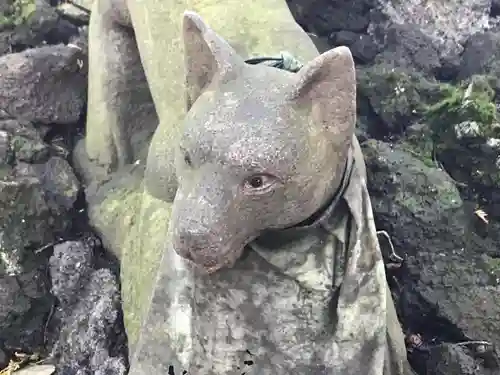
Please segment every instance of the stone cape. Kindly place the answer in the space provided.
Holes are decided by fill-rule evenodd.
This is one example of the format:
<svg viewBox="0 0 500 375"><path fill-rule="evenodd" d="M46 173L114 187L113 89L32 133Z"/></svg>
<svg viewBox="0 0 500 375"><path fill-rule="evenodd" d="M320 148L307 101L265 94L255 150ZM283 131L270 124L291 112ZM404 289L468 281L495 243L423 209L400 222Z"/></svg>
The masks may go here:
<svg viewBox="0 0 500 375"><path fill-rule="evenodd" d="M264 235L247 247L245 254L232 269L225 269L209 276L196 274L170 247L164 253L148 315L143 323L137 345L132 353L130 374L249 375L310 375L333 374L400 375L413 373L408 365L403 337L386 282L383 262L376 234L371 205L366 186L365 164L355 136L351 156L348 162L342 192L310 223Z"/></svg>

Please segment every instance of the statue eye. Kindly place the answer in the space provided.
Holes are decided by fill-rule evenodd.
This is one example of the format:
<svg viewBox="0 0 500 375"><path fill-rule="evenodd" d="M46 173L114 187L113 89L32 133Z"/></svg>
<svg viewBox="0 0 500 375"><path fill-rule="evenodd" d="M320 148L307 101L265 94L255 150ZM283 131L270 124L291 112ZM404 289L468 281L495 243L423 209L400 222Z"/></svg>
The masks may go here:
<svg viewBox="0 0 500 375"><path fill-rule="evenodd" d="M274 185L276 181L276 177L266 174L258 174L248 177L244 182L243 187L246 192L251 193L255 193L266 192L271 189Z"/></svg>

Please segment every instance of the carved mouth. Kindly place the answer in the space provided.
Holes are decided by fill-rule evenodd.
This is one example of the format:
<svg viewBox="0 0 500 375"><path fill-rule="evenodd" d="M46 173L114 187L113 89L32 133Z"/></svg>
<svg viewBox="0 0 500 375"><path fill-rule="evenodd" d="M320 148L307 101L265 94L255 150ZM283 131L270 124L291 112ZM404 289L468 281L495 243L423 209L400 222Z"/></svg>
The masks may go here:
<svg viewBox="0 0 500 375"><path fill-rule="evenodd" d="M232 251L228 249L235 249L235 244L239 242L235 239L225 246L225 251L216 258L208 262L202 257L196 257L178 252L174 246L174 251L185 260L192 269L205 274L212 274L225 268L232 268L237 261L242 255L246 246L256 238L259 237L256 235L252 235L245 241L240 243L237 251Z"/></svg>
<svg viewBox="0 0 500 375"><path fill-rule="evenodd" d="M235 253L232 251L226 251L219 257L215 261L205 262L201 259L187 259L183 257L185 259L197 270L207 274L212 274L224 268L229 268L233 267L235 263L240 257L243 251L244 247L243 245L240 250Z"/></svg>

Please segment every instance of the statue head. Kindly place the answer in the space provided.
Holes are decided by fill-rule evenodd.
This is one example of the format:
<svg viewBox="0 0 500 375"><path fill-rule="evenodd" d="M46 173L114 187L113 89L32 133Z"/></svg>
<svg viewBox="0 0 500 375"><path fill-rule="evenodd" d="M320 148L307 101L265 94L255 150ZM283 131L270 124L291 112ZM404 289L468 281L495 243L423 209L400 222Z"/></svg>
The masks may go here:
<svg viewBox="0 0 500 375"><path fill-rule="evenodd" d="M183 24L186 76L186 100L188 112L185 118L182 137L176 153L176 170L178 186L172 213L173 245L177 253L209 272L232 266L241 255L245 246L266 230L290 227L307 219L322 207L339 187L354 134L356 110L356 84L353 58L348 48L338 47L325 52L306 64L297 74L262 65L249 65L194 12L185 12Z"/></svg>

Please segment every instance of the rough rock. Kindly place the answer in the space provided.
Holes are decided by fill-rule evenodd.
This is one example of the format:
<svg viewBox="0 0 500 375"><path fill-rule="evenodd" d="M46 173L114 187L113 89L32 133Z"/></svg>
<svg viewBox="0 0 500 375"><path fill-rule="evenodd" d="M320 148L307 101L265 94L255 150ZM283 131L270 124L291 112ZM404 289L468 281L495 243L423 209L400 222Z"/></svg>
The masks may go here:
<svg viewBox="0 0 500 375"><path fill-rule="evenodd" d="M6 4L13 3L4 13L8 13L0 22L0 55L15 52L19 52L27 48L31 48L50 44L67 43L71 37L78 34L78 27L60 16L56 9L52 7L44 0L23 1L17 0L15 2L7 1Z"/></svg>
<svg viewBox="0 0 500 375"><path fill-rule="evenodd" d="M426 121L429 125L428 134L425 138L434 144L433 149L434 157L458 183L463 196L470 200L474 201L493 217L498 218L500 213L500 176L498 166L500 156L499 151L500 125L498 121L498 109L494 101L495 93L489 84L491 80L486 76L473 76L465 85L457 86L446 86L441 99L428 110Z"/></svg>
<svg viewBox="0 0 500 375"><path fill-rule="evenodd" d="M428 76L433 77L441 67L441 64L438 47L434 45L432 39L421 31L419 27L409 24L393 24L384 31L385 37L384 43L385 47L381 53L375 58L377 63L396 68L420 72Z"/></svg>
<svg viewBox="0 0 500 375"><path fill-rule="evenodd" d="M429 98L433 96L438 86L434 80L427 80L420 73L410 72L402 68L395 68L388 64L382 63L367 67L361 67L357 68L358 90L358 114L367 121L368 132L371 137L377 138L390 134L394 135L401 134L408 127L422 117L425 105Z"/></svg>
<svg viewBox="0 0 500 375"><path fill-rule="evenodd" d="M62 3L58 5L57 9L60 14L64 17L72 21L73 24L84 25L88 24L90 17L90 7L86 9L85 5L81 5L77 2L71 3L73 4L67 3Z"/></svg>
<svg viewBox="0 0 500 375"><path fill-rule="evenodd" d="M343 31L362 32L366 30L370 22L370 10L377 3L372 0L365 0L353 2L344 0L328 1L314 1L288 0L288 4L294 16L301 25L305 25L308 30L322 36L331 34L332 32Z"/></svg>
<svg viewBox="0 0 500 375"><path fill-rule="evenodd" d="M437 346L430 351L431 355L426 367L429 368L428 375L447 375L452 374L475 375L493 375L498 374L498 361L495 357L495 353L488 347L481 343L477 343L472 345L451 345ZM476 362L470 358L474 357L484 365L477 368Z"/></svg>
<svg viewBox="0 0 500 375"><path fill-rule="evenodd" d="M43 350L46 319L54 300L50 295L45 252L50 248L50 244L56 241L67 232L71 225L71 212L79 190L79 184L69 164L48 144L44 142L41 132L29 123L12 120L2 120L0 126L0 229L0 345L10 350Z"/></svg>
<svg viewBox="0 0 500 375"><path fill-rule="evenodd" d="M462 50L461 44L465 42L470 35L490 27L490 15L492 0L459 0L441 1L409 0L402 1L396 0L381 1L378 10L383 16L370 25L372 31L381 27L385 29L392 24L417 25L424 34L431 38L432 43L439 51L441 57L458 56Z"/></svg>
<svg viewBox="0 0 500 375"><path fill-rule="evenodd" d="M500 92L500 33L487 32L485 33L476 33L469 38L465 46L461 59L458 75L458 80L464 80L476 74L489 74L494 80L494 85L497 92Z"/></svg>
<svg viewBox="0 0 500 375"><path fill-rule="evenodd" d="M498 346L500 342L500 322L496 318L500 312L499 282L500 277L497 259L500 255L498 243L479 238L471 229L473 215L465 209L459 193L452 179L442 170L429 166L405 151L402 146L392 146L384 142L369 140L362 145L368 170L368 181L377 227L390 233L396 252L406 259L401 269L388 272L389 280L394 287L398 312L407 334L421 334L423 343L420 350L449 345L462 346L469 340L485 341L491 345ZM431 351L429 360L429 349L412 353L412 364L423 374L492 374L483 360L466 351L460 355L450 355L443 357L444 353ZM450 372L443 372L443 363L447 363ZM467 372L470 366L474 366L476 372Z"/></svg>
<svg viewBox="0 0 500 375"><path fill-rule="evenodd" d="M23 52L5 55L0 57L0 108L11 118L20 118L30 121L45 123L69 124L77 122L83 110L86 100L86 80L87 74L86 53L78 48L61 45L56 45L27 50Z"/></svg>
<svg viewBox="0 0 500 375"><path fill-rule="evenodd" d="M490 16L496 18L500 16L500 0L492 0L492 2Z"/></svg>
<svg viewBox="0 0 500 375"><path fill-rule="evenodd" d="M80 185L67 159L77 130L75 126L83 113L86 99L86 30L71 22L44 0L9 0L0 3L0 369L4 367L14 352L47 354L50 337L48 326L56 298L50 294L50 279L48 269L48 256L54 244L62 238L71 237L77 225L72 220L77 216L74 206L80 191ZM68 41L75 46L64 46Z"/></svg>
<svg viewBox="0 0 500 375"><path fill-rule="evenodd" d="M126 373L128 364L126 345L126 338L123 326L120 293L116 274L107 268L98 268L96 260L100 244L96 237L91 236L79 241L68 241L55 246L53 255L50 259L50 266L52 281L52 291L60 303L54 316L60 321L60 328L57 341L52 353L53 358L57 363L58 373L65 374L112 375L122 375Z"/></svg>
<svg viewBox="0 0 500 375"><path fill-rule="evenodd" d="M379 48L371 36L366 34L349 31L341 31L330 34L329 40L332 46L339 46L344 45L349 47L356 61L362 64L366 64L372 62L375 57L379 52Z"/></svg>
<svg viewBox="0 0 500 375"><path fill-rule="evenodd" d="M4 351L1 348L0 351L0 368L4 368L8 363L8 358Z"/></svg>
<svg viewBox="0 0 500 375"><path fill-rule="evenodd" d="M34 244L44 244L55 240L59 234L65 232L70 224L67 215L77 197L79 186L70 166L65 160L57 156L50 157L44 163L34 164L23 161L23 157L28 158L33 155L37 155L36 143L30 148L34 144L25 139L18 138L19 146L16 142L16 138L12 137L11 145L16 156L16 147L20 150L21 158L17 159L9 174L1 180L0 199L1 210L0 225L2 236L2 252L11 252L11 256Z"/></svg>
<svg viewBox="0 0 500 375"><path fill-rule="evenodd" d="M477 133L469 134L466 138L463 133L465 131L460 127L460 138L454 143L449 143L439 151L438 155L443 165L453 178L461 184L463 191L467 194L469 198L478 202L478 205L482 206L491 218L500 219L500 171L499 167L500 161L500 140L496 138L485 138L481 136L475 136ZM467 129L471 132L471 127ZM464 123L459 125L463 127Z"/></svg>
<svg viewBox="0 0 500 375"><path fill-rule="evenodd" d="M376 62L385 62L394 66L414 69L430 75L437 74L447 79L453 78L457 73L464 42L472 35L496 27L500 20L491 18L499 15L497 0L457 0L442 2L436 1L430 2L423 0L383 0L379 1L363 0L354 2L319 0L314 1L288 0L292 13L302 26L321 37L329 37L332 45L339 45L339 38L347 41L346 45L351 46L360 63L371 63L373 51L382 52ZM356 38L352 35L346 39L342 32L359 34ZM361 46L368 49L368 55L364 56ZM354 43L358 37L362 42Z"/></svg>
<svg viewBox="0 0 500 375"><path fill-rule="evenodd" d="M47 316L51 308L53 300L48 293L50 283L46 275L46 269L40 260L41 256L33 256L29 264L25 265L21 273L17 275L9 275L4 267L0 268L0 342L7 351L15 351L39 352L44 350L44 329Z"/></svg>

